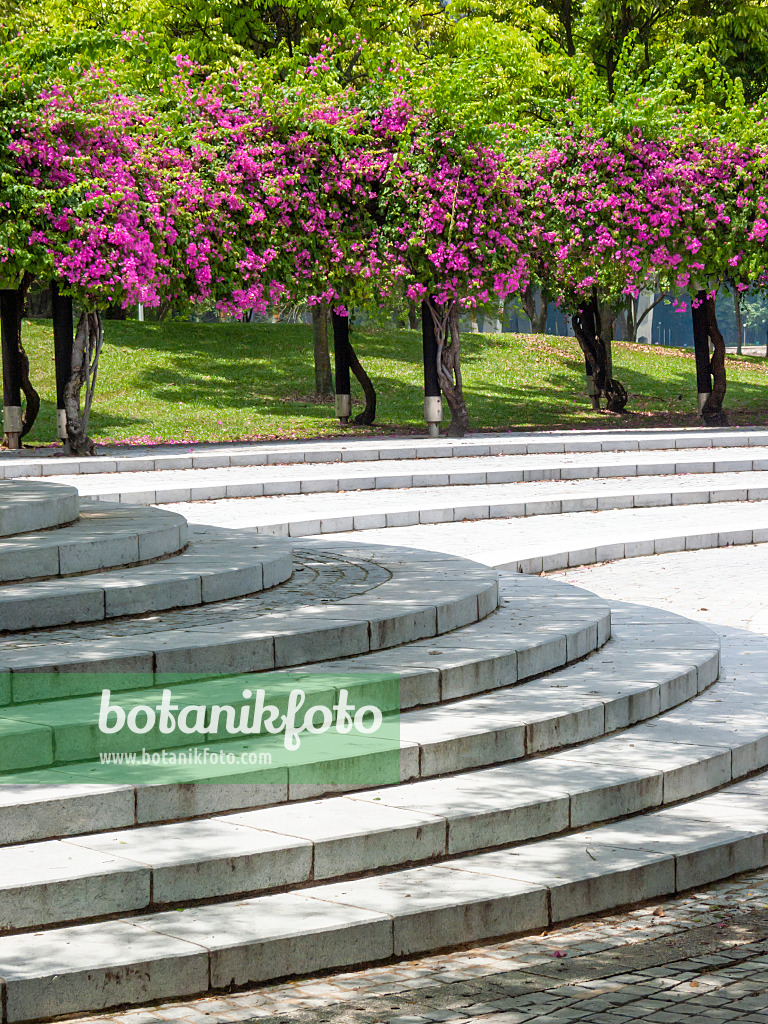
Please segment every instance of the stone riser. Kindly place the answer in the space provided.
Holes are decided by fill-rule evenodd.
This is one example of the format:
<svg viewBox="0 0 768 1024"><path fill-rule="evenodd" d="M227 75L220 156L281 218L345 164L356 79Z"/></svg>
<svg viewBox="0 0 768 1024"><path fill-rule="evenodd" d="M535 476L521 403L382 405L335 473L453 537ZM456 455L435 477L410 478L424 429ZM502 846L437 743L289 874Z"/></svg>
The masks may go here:
<svg viewBox="0 0 768 1024"><path fill-rule="evenodd" d="M708 758L695 748L682 746L683 757L664 771L646 767L658 757L658 744L636 727L622 737L641 768L631 769L624 754L602 754L606 740L581 747L554 758L302 805L302 811L287 806L219 819L45 843L0 851L0 928L21 928L148 908L150 901L159 904L219 897L463 853L481 847L511 843L676 801L761 766L753 743L733 761L718 749ZM527 725L518 726L522 757L550 747L556 735L559 747L589 739L597 706L591 705L591 714L571 712L572 724L553 731L541 709L553 692L571 687L573 702L590 712L588 692L610 663L610 644L600 656L601 667L589 670L589 661L548 677L551 686L534 681L500 695L510 711ZM633 688L635 721L691 697L709 686L717 673L716 649L711 655L704 646L689 649L691 668ZM610 720L609 686L603 690L603 729L628 725L629 703ZM471 700L442 708L446 720L454 711L458 724L476 717ZM620 680L632 659L620 651L614 656L614 675ZM456 764L446 767L461 769L467 752L459 735L454 736ZM614 778L607 782L596 766L610 761L616 765ZM437 774L421 747L422 775ZM56 885L56 910L51 912L50 887ZM426 723L414 722L415 734L429 731ZM24 879L21 890L7 880ZM619 700L628 701L625 683ZM503 755L497 744L494 749L499 760Z"/></svg>
<svg viewBox="0 0 768 1024"><path fill-rule="evenodd" d="M199 538L194 537L186 551L163 560L130 568L38 582L10 584L0 587L0 632L15 632L78 623L86 623L124 616L211 603L258 592L288 579L292 571L292 554L288 545L265 545L248 531L209 530Z"/></svg>
<svg viewBox="0 0 768 1024"><path fill-rule="evenodd" d="M265 612L256 618L248 615L218 620L213 607L210 625L182 628L164 627L162 615L139 635L93 640L86 645L52 643L0 652L0 703L42 699L50 694L35 689L36 673L58 672L62 696L102 689L93 683L93 673L112 672L152 676L163 685L175 674L187 680L272 670L389 648L452 631L490 615L498 605L498 575L492 570L450 555L424 555L419 559L403 549L373 548L370 555L391 571L392 578L352 601L304 606L285 612ZM287 574L289 555L282 541L275 540L279 567L284 563ZM254 538L251 531L244 531L257 552L267 538ZM223 560L226 585L226 567L236 558L230 551ZM237 536L237 531L220 531L225 536ZM264 583L265 587L275 585L282 577ZM212 600L222 600L225 595L218 591ZM337 547L343 557L344 546Z"/></svg>
<svg viewBox="0 0 768 1024"><path fill-rule="evenodd" d="M71 576L151 562L179 553L187 544L188 534L186 520L178 514L154 508L134 508L84 499L80 508L80 518L72 525L38 533L28 532L0 541L0 583L65 576Z"/></svg>
<svg viewBox="0 0 768 1024"><path fill-rule="evenodd" d="M24 476L47 476L74 473L91 474L163 470L221 468L232 466L266 466L278 464L346 463L424 458L446 458L598 452L653 451L759 446L768 446L768 432L757 429L715 430L707 429L687 430L625 431L542 433L515 436L481 435L459 440L444 437L433 441L423 438L381 443L363 439L243 446L212 446L209 451L185 454L173 449L162 454L156 451L126 455L117 452L86 459L54 457L39 458L7 453L0 460L0 474L8 479Z"/></svg>
<svg viewBox="0 0 768 1024"><path fill-rule="evenodd" d="M577 834L424 867L227 903L0 939L0 975L4 980L4 1020L7 1024L151 1001L405 956L452 945L489 940L542 928L580 916L671 894L768 863L768 781L764 777L690 804Z"/></svg>
<svg viewBox="0 0 768 1024"><path fill-rule="evenodd" d="M698 455L677 455L670 461L628 458L606 464L585 462L557 464L553 455L546 463L524 463L499 457L482 460L476 459L467 467L453 460L445 465L443 460L412 461L397 472L390 470L385 473L349 468L342 472L331 468L295 470L292 476L263 469L211 470L204 475L194 470L143 474L136 480L111 474L88 477L74 476L55 478L65 483L76 482L84 495L92 499L140 505L250 497L296 497L317 494L336 495L344 492L371 491L390 492L394 490L431 488L440 491L456 487L489 486L504 487L513 484L559 483L574 485L596 481L607 486L614 477L646 484L655 477L665 478L663 483L676 485L675 476L700 477L702 489L714 490L713 476L752 476L768 468L768 454L759 448L759 455L748 450L708 460ZM603 486L604 493L611 494L611 487ZM660 480L656 490L663 490Z"/></svg>
<svg viewBox="0 0 768 1024"><path fill-rule="evenodd" d="M58 484L42 487L35 482L18 481L4 486L0 484L0 537L7 537L31 531L50 530L70 524L77 519L80 505L77 489L72 486Z"/></svg>

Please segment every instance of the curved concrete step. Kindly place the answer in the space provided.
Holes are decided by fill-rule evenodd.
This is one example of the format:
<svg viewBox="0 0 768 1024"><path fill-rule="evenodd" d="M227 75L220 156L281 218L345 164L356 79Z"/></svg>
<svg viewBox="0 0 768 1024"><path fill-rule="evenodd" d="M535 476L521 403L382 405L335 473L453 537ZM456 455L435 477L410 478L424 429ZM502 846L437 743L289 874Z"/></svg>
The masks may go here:
<svg viewBox="0 0 768 1024"><path fill-rule="evenodd" d="M131 507L85 499L80 504L80 514L76 522L58 529L22 533L0 541L0 583L81 574L157 560L180 552L187 544L187 523L183 516L161 509Z"/></svg>
<svg viewBox="0 0 768 1024"><path fill-rule="evenodd" d="M210 603L260 591L289 579L292 569L291 549L288 545L255 536L252 531L208 530L198 532L187 549L162 561L79 576L0 586L0 632L10 633L74 623L84 623L160 610ZM179 537L183 530L176 517L176 524L160 530L160 536Z"/></svg>
<svg viewBox="0 0 768 1024"><path fill-rule="evenodd" d="M613 560L679 551L736 545L762 544L768 541L768 501L754 501L704 505L689 505L683 508L638 508L562 514L555 517L541 515L526 519L443 523L438 532L428 526L404 527L398 530L374 529L365 534L366 543L394 543L408 545L430 552L460 550L479 563L502 570L534 574ZM355 534L340 534L338 540L352 539Z"/></svg>
<svg viewBox="0 0 768 1024"><path fill-rule="evenodd" d="M184 629L183 614L154 616L151 621L137 619L138 636L131 631L82 642L75 632L71 641L38 643L46 634L30 633L36 643L25 647L23 633L0 651L0 699L5 685L6 701L41 699L51 694L37 690L34 677L40 673L43 687L61 686L65 694L101 691L101 681L87 675L104 671L161 676L167 672L189 678L218 678L225 674L262 671L304 664L313 660L355 655L445 633L486 617L498 606L498 573L453 555L431 555L399 548L334 545L308 544L311 550L348 552L373 561L385 571L386 581L349 600L295 606L281 613L262 606L257 614L219 613L214 605L202 623ZM226 586L236 591L237 579L227 580L233 570L232 537L243 545L246 577L240 592L250 593L257 589L246 574L272 558L276 567L268 587L280 581L279 570L289 574L290 551L285 542L244 531L212 531L213 540L200 543L224 548L221 558L200 555L197 584L207 569L212 589L203 599L221 602ZM135 573L148 572L148 587L158 566L147 566L128 571L110 596L135 610L142 592L129 589ZM55 587L56 582L19 588L26 595L37 586ZM76 582L84 588L100 577L90 576ZM187 557L160 563L165 567ZM58 679L51 682L50 672L58 672ZM104 574L105 579L119 574Z"/></svg>
<svg viewBox="0 0 768 1024"><path fill-rule="evenodd" d="M453 458L510 455L577 453L761 446L768 446L768 431L758 428L710 429L712 428L682 429L559 431L512 434L474 434L461 439L441 438L433 439L417 436L397 438L342 438L314 441L269 442L252 445L238 443L197 445L186 450L182 445L126 446L101 446L95 458L64 457L55 449L45 452L0 453L0 477L130 472L237 466L286 465L433 458Z"/></svg>
<svg viewBox="0 0 768 1024"><path fill-rule="evenodd" d="M76 487L55 483L44 483L8 480L0 484L0 538L27 532L50 529L74 522L78 518L79 504L78 493Z"/></svg>
<svg viewBox="0 0 768 1024"><path fill-rule="evenodd" d="M517 518L616 509L692 505L766 500L768 492L764 471L662 478L646 477L583 481L428 487L400 490L324 495L320 510L315 495L258 498L236 503L226 513L233 525L247 526L261 533L293 537L460 521ZM199 507L194 504L181 503L164 506L187 515L192 522L211 522L221 515L220 504Z"/></svg>
<svg viewBox="0 0 768 1024"><path fill-rule="evenodd" d="M693 450L654 452L604 452L597 457L592 453L472 456L392 460L376 463L364 461L357 463L211 468L142 471L124 475L114 473L54 476L50 479L77 486L81 494L104 500L141 504L179 502L244 497L274 496L395 489L541 482L689 474L722 474L758 472L768 467L768 447L747 446L717 450Z"/></svg>
<svg viewBox="0 0 768 1024"><path fill-rule="evenodd" d="M658 743L637 727L624 734L625 749L634 748L636 764L617 757L608 776L600 740L560 756L363 793L354 798L338 797L208 819L12 847L0 851L0 930L29 928L170 904L230 896L449 856L530 839L668 802L731 779L729 774L697 771L697 762L690 763L686 782L673 756L657 759ZM689 699L711 683L717 671L717 648L701 629L676 653L677 667L664 664L642 629L628 630L625 644L614 642L587 661L507 691L495 713L507 712L507 731L522 723L526 733L519 747L525 756L583 740L590 729L584 714L595 718L594 697L604 703L603 731L627 726ZM471 700L442 708L466 724L476 714ZM559 691L571 697L572 728L561 729L565 711L555 695ZM432 724L405 714L414 735L429 736ZM420 775L437 774L427 757L429 742L422 742ZM635 670L627 642L649 663L645 671ZM669 616L655 623L657 636L667 626L680 626ZM497 749L498 759L516 756L512 749ZM52 906L48 894L55 883L57 898ZM581 704L581 731L575 720ZM724 712L731 709L726 691Z"/></svg>
<svg viewBox="0 0 768 1024"><path fill-rule="evenodd" d="M541 928L576 917L672 893L768 863L768 773L700 799L563 836L381 874L311 885L294 891L163 912L0 939L0 975L4 980L6 1021L11 1022L186 995L418 953L437 948L492 939ZM745 683L734 708L750 738L729 748L727 738L716 738L704 713L698 726L707 762L721 747L732 776L759 767L758 748L765 758L768 724L763 720L761 741L747 702L760 676ZM308 851L294 834L284 844L297 868ZM698 700L671 714L669 726L678 731L697 705ZM432 841L439 843L441 810L421 827L433 829ZM733 754L752 746L751 766ZM313 820L305 831L315 831L315 850L323 829ZM403 838L417 823L400 817ZM347 858L364 848L360 842L346 845ZM554 787L563 779L555 766L549 778ZM140 880L144 862L133 865L134 882ZM106 862L104 876L126 867ZM547 758L526 766L533 770L554 760ZM113 851L91 850L111 862ZM604 782L610 771L604 758L600 763ZM657 762L655 775L666 774L667 766ZM265 866L271 830L265 830ZM497 795L505 780L498 778L492 792ZM155 849L156 862L162 863L163 850ZM559 796L572 797L566 784Z"/></svg>
<svg viewBox="0 0 768 1024"><path fill-rule="evenodd" d="M685 620L665 615L643 623L628 621L624 637L610 642L599 654L555 674L480 697L403 714L395 741L401 747L394 777L411 780L521 759L585 741L625 727L691 698L717 678L718 640L702 626L685 635ZM115 766L87 762L1 777L5 784L52 786L54 782L81 783L90 779L135 784L137 821L152 822L288 800L299 800L329 792L360 790L377 784L373 779L393 770L381 757L379 747L364 748L352 759L347 746L335 754L325 744L314 767L299 763L274 746L258 742L257 749L269 749L274 755L267 769L241 764L240 752L255 746L238 741L202 740L215 755L231 752L234 766L211 769L216 786L202 780L200 768L167 769L165 783L157 783L157 769L139 764ZM38 738L41 756L51 757L48 733L59 728L61 752L103 747L104 741L81 713L86 701L48 703L11 712L0 723L7 736L6 747L11 750L14 730L24 726L28 733L21 757L29 755L32 733ZM19 836L37 838L57 833L44 832L43 806L22 817L18 812L26 791L15 790L0 816L7 843ZM337 703L339 687L349 687L349 676L300 676L316 702ZM170 745L150 734L137 745L139 749ZM206 682L207 703L221 701L220 689ZM358 676L349 691L353 702L366 690ZM638 654L646 656L646 669L635 668ZM180 703L187 687L172 691ZM140 704L152 701L152 694L140 696ZM78 819L65 832L72 835ZM89 828L99 827L95 816ZM99 713L91 706L91 720Z"/></svg>

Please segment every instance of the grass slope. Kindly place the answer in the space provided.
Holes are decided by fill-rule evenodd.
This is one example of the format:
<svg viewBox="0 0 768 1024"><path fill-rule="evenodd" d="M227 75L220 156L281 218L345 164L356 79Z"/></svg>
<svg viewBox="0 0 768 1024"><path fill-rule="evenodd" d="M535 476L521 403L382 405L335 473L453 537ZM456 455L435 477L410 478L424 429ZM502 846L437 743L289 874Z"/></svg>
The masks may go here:
<svg viewBox="0 0 768 1024"><path fill-rule="evenodd" d="M108 321L89 433L100 442L206 441L317 437L341 433L331 401L317 401L312 394L314 382L310 328L302 325L197 324L178 322L158 324ZM630 390L630 412L622 416L592 413L585 398L583 360L574 339L506 334L493 336L467 335L462 338L465 392L474 430L514 430L593 427L695 425L695 366L692 352L614 343L614 373ZM421 345L420 333L404 330L361 330L354 333L354 344L375 385L379 396L377 427L347 433L423 432ZM40 416L26 443L47 444L55 439L55 387L51 322L26 321L22 335L31 363L31 376L43 399ZM768 407L768 362L762 359L729 357L727 407L732 423L765 424Z"/></svg>

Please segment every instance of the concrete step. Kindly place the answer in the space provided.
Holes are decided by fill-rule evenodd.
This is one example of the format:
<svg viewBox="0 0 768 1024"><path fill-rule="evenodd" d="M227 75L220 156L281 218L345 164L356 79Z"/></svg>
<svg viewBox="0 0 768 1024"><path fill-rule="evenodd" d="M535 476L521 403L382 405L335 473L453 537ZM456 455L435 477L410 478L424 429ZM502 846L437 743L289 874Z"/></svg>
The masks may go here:
<svg viewBox="0 0 768 1024"><path fill-rule="evenodd" d="M768 501L753 501L671 507L638 508L561 514L556 517L541 515L526 519L443 523L438 530L426 525L366 531L366 543L397 543L432 552L460 550L479 563L502 570L534 574L583 565L671 552L737 545L764 544L768 539ZM249 521L247 515L232 513L220 506L221 518L244 525ZM352 540L358 534L349 533L336 535L339 540ZM191 522L204 515L189 514Z"/></svg>
<svg viewBox="0 0 768 1024"><path fill-rule="evenodd" d="M612 774L606 779L603 750L608 740L588 743L559 756L362 793L184 823L125 830L67 840L18 845L0 851L0 930L25 929L157 906L244 894L449 856L530 839L670 802L731 779L719 758L716 778L707 753L678 742L659 759L657 741L641 728L630 728L621 738L634 757L612 756ZM677 666L662 664L643 630L631 623L624 643L613 641L592 658L539 680L502 691L492 711L510 736L522 725L524 732L516 749L497 744L494 761L525 757L632 724L694 697L710 685L717 672L717 646L706 629L693 630L690 641L674 647ZM431 735L436 721L406 713L406 741L420 744L420 775L438 775ZM471 742L483 727L472 720L489 712L469 699L438 709L454 718L454 742L463 728ZM728 687L713 687L712 700L722 700L721 716L740 709ZM654 623L657 637L667 626L668 636L682 624L669 615ZM650 662L645 670L635 670L627 642L635 643L635 654ZM448 755L445 730L438 741L443 759ZM603 704L604 716L597 716L595 698ZM666 715L651 720L663 728ZM567 711L558 691L570 699ZM562 729L567 714L574 723Z"/></svg>
<svg viewBox="0 0 768 1024"><path fill-rule="evenodd" d="M33 531L46 530L74 522L78 518L79 500L76 487L60 484L46 486L37 482L8 480L0 486L0 538Z"/></svg>
<svg viewBox="0 0 768 1024"><path fill-rule="evenodd" d="M10 633L75 623L85 623L154 611L206 604L260 591L288 579L292 568L291 551L288 545L255 536L252 532L210 528L192 533L189 548L163 560L121 569L97 572L76 576L0 586L0 631ZM177 541L184 529L181 517L167 518L159 534L172 540L175 531ZM117 537L114 550L117 554L121 538Z"/></svg>
<svg viewBox="0 0 768 1024"><path fill-rule="evenodd" d="M768 446L768 431L758 428L699 429L557 431L513 434L474 434L461 439L442 437L435 440L417 436L394 438L341 438L314 441L218 444L196 445L187 449L183 445L123 446L100 446L96 458L63 457L59 448L31 453L26 451L0 453L0 477L35 476L69 473L83 474L151 471L164 469L217 468L232 466L287 465L342 462L346 463L423 458L469 458L493 455L512 455L667 450L760 446Z"/></svg>
<svg viewBox="0 0 768 1024"><path fill-rule="evenodd" d="M158 560L180 552L187 544L187 523L183 516L160 509L133 507L85 499L80 504L79 518L73 524L55 529L21 533L0 541L0 582L7 582L75 575Z"/></svg>
<svg viewBox="0 0 768 1024"><path fill-rule="evenodd" d="M344 600L289 605L285 611L271 611L270 595L256 601L255 612L230 612L225 605L212 604L202 617L196 613L190 625L182 611L64 631L19 633L0 645L0 702L48 699L52 691L61 696L101 691L102 685L95 672L125 673L124 688L132 688L136 673L161 684L173 674L189 678L218 678L226 674L264 671L387 648L452 631L488 616L498 605L498 573L455 556L426 554L388 547L334 544L307 543L307 549L369 560L383 581ZM225 588L237 584L235 569L239 557L248 571L260 561L265 570L263 586L273 586L289 574L290 549L282 539L260 537L249 532L218 531L200 545L220 546L218 558L198 561L198 585L205 569L218 588L202 597L220 603ZM150 565L126 572L125 599L135 611L142 591L130 589L132 574L159 568ZM41 585L29 584L19 588L22 598ZM76 582L82 588L99 577L90 575ZM242 592L250 593L258 589L252 578ZM271 578L267 579L266 570L274 562Z"/></svg>
<svg viewBox="0 0 768 1024"><path fill-rule="evenodd" d="M0 975L3 979L5 1022L17 1022L157 1000L416 954L429 950L541 929L566 920L673 893L768 863L768 774L764 774L692 800L675 779L669 798L684 800L675 806L550 838L415 867L315 884L284 892L12 936L0 939ZM750 711L762 673L744 681L729 714L745 728L735 747L712 732L705 707L698 708L698 724L691 718L702 697L664 717L681 746L696 732L703 763L712 763L721 747L732 777L758 768L759 730ZM285 844L296 870L308 851L299 840L322 847L322 821L310 816L305 827L294 828ZM549 791L530 776L526 785L552 809L559 781L561 799L573 801L574 794L560 764L549 769ZM637 771L655 756L655 774L666 783L670 765L658 759L667 741L652 740L631 765ZM436 843L456 804L432 805L422 813ZM498 777L485 786L486 804L514 794L513 779ZM126 867L112 864L113 850L99 848L83 855L103 856L104 878ZM591 764L602 769L602 784L617 770L602 749ZM347 857L372 850L359 841L347 843ZM360 815L360 834L365 816L375 814L368 796L348 802L370 804ZM710 771L707 790L729 780L724 766L719 779ZM276 829L264 829L264 865ZM767 650L748 644L753 660L765 660ZM168 848L159 843L152 853L160 867ZM131 881L138 884L145 861L134 862ZM403 840L417 822L399 818ZM531 772L555 759L545 758L526 765ZM240 815L237 827L249 829L254 818ZM560 809L560 822L578 828ZM751 745L751 764L740 756ZM713 688L710 700L724 701ZM389 834L398 831L391 816Z"/></svg>
<svg viewBox="0 0 768 1024"><path fill-rule="evenodd" d="M620 636L590 658L548 676L485 695L403 714L394 741L401 746L395 775L405 779L426 778L529 757L612 733L692 698L713 682L718 672L718 640L703 626L685 632L686 619L665 615L620 627ZM37 804L22 812L28 790L18 786L50 787L57 781L76 785L72 795L79 804L83 796L76 787L89 779L136 785L136 821L146 823L311 797L322 793L359 790L379 784L370 780L391 766L376 760L378 749L363 748L352 765L347 746L337 754L325 744L314 767L275 751L270 767L257 770L235 758L233 767L204 768L206 780L212 771L217 785L204 781L199 768L182 767L165 770L166 783L156 783L158 769L141 765L107 765L88 762L2 776L4 787L12 783L0 819L5 843L83 831L78 814L59 833L61 814L49 818L50 808L34 794ZM85 723L84 700L23 707L0 722L6 733L23 723L29 731L59 731L59 751L104 746L104 739ZM317 702L336 703L339 686L349 687L350 699L358 705L366 691L358 676L321 675L308 673L300 678ZM204 741L211 751L240 753L242 742ZM96 794L89 829L99 828L102 793ZM206 683L208 703L221 700L220 687ZM172 691L176 700L198 691L183 686ZM152 735L140 738L148 750L158 743ZM28 737L23 749L25 757L32 746ZM645 658L645 667L637 667L638 656ZM307 785L308 774L320 780Z"/></svg>
<svg viewBox="0 0 768 1024"><path fill-rule="evenodd" d="M516 518L605 510L768 500L768 487L764 471L676 477L649 477L580 481L429 487L356 493L324 494L320 505L316 495L255 498L233 504L228 513L233 520L263 533L292 537L460 521ZM165 505L196 522L212 521L220 507L185 502Z"/></svg>
<svg viewBox="0 0 768 1024"><path fill-rule="evenodd" d="M548 481L610 480L610 478L758 472L768 467L768 446L747 446L724 449L647 452L625 452L473 456L391 460L383 462L333 463L248 467L242 466L178 469L156 469L124 474L110 473L64 474L48 477L61 483L77 486L81 494L100 499L140 504L208 500L226 498L290 495L472 485L494 485Z"/></svg>

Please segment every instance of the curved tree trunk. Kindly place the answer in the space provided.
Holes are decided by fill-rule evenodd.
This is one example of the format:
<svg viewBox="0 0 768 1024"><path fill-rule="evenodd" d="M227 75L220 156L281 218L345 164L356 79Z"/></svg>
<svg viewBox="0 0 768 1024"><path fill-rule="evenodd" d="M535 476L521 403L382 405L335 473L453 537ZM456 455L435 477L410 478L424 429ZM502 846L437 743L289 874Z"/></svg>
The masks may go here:
<svg viewBox="0 0 768 1024"><path fill-rule="evenodd" d="M362 425L370 425L374 423L376 415L376 391L367 373L362 366L354 350L350 341L348 341L349 363L350 368L361 386L365 397L365 410L354 418L353 422Z"/></svg>
<svg viewBox="0 0 768 1024"><path fill-rule="evenodd" d="M718 326L716 317L715 298L707 297L704 303L706 318L707 329L713 348L713 352L710 362L710 372L712 376L712 390L701 411L702 417L707 425L727 425L727 417L722 407L727 387L725 361L726 349L724 340Z"/></svg>
<svg viewBox="0 0 768 1024"><path fill-rule="evenodd" d="M459 307L454 303L438 306L431 298L428 302L435 329L435 338L437 345L437 375L441 390L452 416L446 435L454 437L463 437L469 428L469 416L463 394L462 378L460 360L461 355L459 323Z"/></svg>
<svg viewBox="0 0 768 1024"><path fill-rule="evenodd" d="M25 274L18 290L17 309L17 333L21 372L21 387L25 400L25 408L22 418L22 429L20 435L20 439L27 435L36 421L40 407L40 396L30 381L30 363L22 341L21 330L24 308L26 297L33 280L31 275Z"/></svg>
<svg viewBox="0 0 768 1024"><path fill-rule="evenodd" d="M95 448L93 441L87 436L88 424L97 376L99 358L103 340L103 330L101 316L98 311L82 313L76 329L72 351L72 374L66 386L64 399L67 421L67 433L71 453L82 456L94 454ZM85 385L85 397L82 412L80 406L81 392Z"/></svg>

